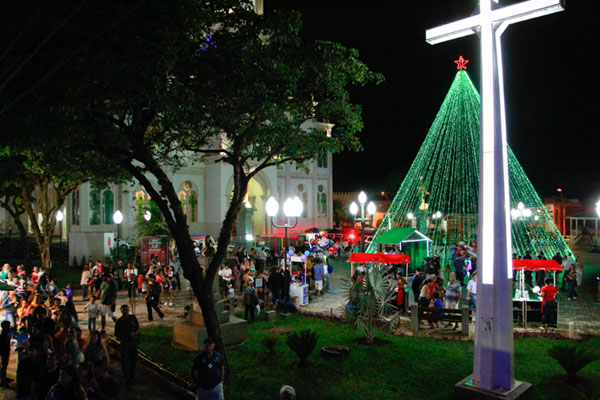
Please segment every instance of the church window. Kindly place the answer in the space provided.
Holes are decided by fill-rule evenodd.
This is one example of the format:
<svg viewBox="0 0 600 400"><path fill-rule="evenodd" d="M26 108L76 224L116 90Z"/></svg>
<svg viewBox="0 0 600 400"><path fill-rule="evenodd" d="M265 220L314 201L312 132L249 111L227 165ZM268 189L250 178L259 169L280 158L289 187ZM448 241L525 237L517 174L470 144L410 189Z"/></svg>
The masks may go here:
<svg viewBox="0 0 600 400"><path fill-rule="evenodd" d="M325 153L321 154L317 157L317 164L319 168L328 168L328 155L326 151Z"/></svg>
<svg viewBox="0 0 600 400"><path fill-rule="evenodd" d="M114 198L112 190L105 190L102 194L102 220L105 225L109 225L113 223L112 216L113 218L114 202Z"/></svg>
<svg viewBox="0 0 600 400"><path fill-rule="evenodd" d="M308 201L308 194L304 185L300 183L297 187L297 195L303 203L304 206L303 209L301 217L305 218L307 217Z"/></svg>
<svg viewBox="0 0 600 400"><path fill-rule="evenodd" d="M198 193L193 190L193 186L191 181L186 181L182 184L182 188L178 194L182 209L183 212L186 217L186 221L191 222L198 222Z"/></svg>
<svg viewBox="0 0 600 400"><path fill-rule="evenodd" d="M148 209L149 196L146 194L144 190L140 190L135 193L135 208L136 216L138 219L142 219L145 211Z"/></svg>
<svg viewBox="0 0 600 400"><path fill-rule="evenodd" d="M317 208L317 216L327 216L327 197L324 186L322 185L318 185L317 190L316 202Z"/></svg>
<svg viewBox="0 0 600 400"><path fill-rule="evenodd" d="M74 225L79 225L80 223L79 194L79 190L75 190L72 194L71 199L71 224Z"/></svg>
<svg viewBox="0 0 600 400"><path fill-rule="evenodd" d="M89 225L99 225L101 218L101 209L100 192L96 189L90 190L89 199Z"/></svg>
<svg viewBox="0 0 600 400"><path fill-rule="evenodd" d="M190 212L190 216L191 222L197 222L198 216L198 197L197 192L193 191L190 192L189 200Z"/></svg>

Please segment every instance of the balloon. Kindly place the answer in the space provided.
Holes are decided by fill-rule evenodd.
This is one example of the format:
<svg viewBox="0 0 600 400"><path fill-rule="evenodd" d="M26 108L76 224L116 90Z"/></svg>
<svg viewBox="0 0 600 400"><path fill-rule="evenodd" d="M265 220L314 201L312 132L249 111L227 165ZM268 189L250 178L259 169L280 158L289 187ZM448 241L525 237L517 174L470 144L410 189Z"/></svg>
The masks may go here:
<svg viewBox="0 0 600 400"><path fill-rule="evenodd" d="M311 251L307 250L304 252L304 256L308 257L309 255L310 257L310 252Z"/></svg>
<svg viewBox="0 0 600 400"><path fill-rule="evenodd" d="M288 253L289 257L290 256L294 255L294 250L292 249L290 249Z"/></svg>
<svg viewBox="0 0 600 400"><path fill-rule="evenodd" d="M301 261L304 262L306 261L307 257L304 253L301 257Z"/></svg>

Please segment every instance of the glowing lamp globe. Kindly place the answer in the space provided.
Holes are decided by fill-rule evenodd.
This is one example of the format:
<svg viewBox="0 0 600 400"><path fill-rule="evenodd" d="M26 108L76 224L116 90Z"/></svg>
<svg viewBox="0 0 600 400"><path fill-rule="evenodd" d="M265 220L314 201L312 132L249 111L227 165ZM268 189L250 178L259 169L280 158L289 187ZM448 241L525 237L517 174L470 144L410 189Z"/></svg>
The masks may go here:
<svg viewBox="0 0 600 400"><path fill-rule="evenodd" d="M286 217L299 217L302 213L303 209L303 205L300 199L296 196L293 198L289 198L284 202L283 207L283 211Z"/></svg>
<svg viewBox="0 0 600 400"><path fill-rule="evenodd" d="M145 221L149 222L151 218L151 212L148 210L146 210L143 216Z"/></svg>
<svg viewBox="0 0 600 400"><path fill-rule="evenodd" d="M596 211L598 216L600 217L600 199L596 204Z"/></svg>
<svg viewBox="0 0 600 400"><path fill-rule="evenodd" d="M376 206L373 201L372 201L368 203L367 208L367 213L370 215L374 215L376 211Z"/></svg>
<svg viewBox="0 0 600 400"><path fill-rule="evenodd" d="M358 213L358 204L357 206L356 202L352 202L350 205L349 209L351 214L354 216L356 216Z"/></svg>
<svg viewBox="0 0 600 400"><path fill-rule="evenodd" d="M518 209L520 210L524 210L525 206L522 202L519 202L518 205Z"/></svg>
<svg viewBox="0 0 600 400"><path fill-rule="evenodd" d="M64 215L62 211L60 210L58 210L56 214L56 221L61 222L63 221L64 217Z"/></svg>
<svg viewBox="0 0 600 400"><path fill-rule="evenodd" d="M123 215L118 209L113 215L113 222L116 224L121 224L123 220Z"/></svg>
<svg viewBox="0 0 600 400"><path fill-rule="evenodd" d="M367 196L365 192L363 191L361 191L358 196L359 203L361 204L365 204L367 200Z"/></svg>
<svg viewBox="0 0 600 400"><path fill-rule="evenodd" d="M265 205L266 212L269 217L275 217L277 214L279 210L279 205L278 201L273 197L275 196L270 196Z"/></svg>

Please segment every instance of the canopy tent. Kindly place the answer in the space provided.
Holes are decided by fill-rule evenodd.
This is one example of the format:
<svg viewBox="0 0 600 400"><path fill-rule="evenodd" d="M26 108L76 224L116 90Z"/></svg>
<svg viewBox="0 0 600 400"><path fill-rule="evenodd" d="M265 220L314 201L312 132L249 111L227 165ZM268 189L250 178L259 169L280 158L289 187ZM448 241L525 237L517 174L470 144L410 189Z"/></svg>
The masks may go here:
<svg viewBox="0 0 600 400"><path fill-rule="evenodd" d="M374 244L381 250L387 245L397 245L401 251L403 251L410 256L410 265L414 270L421 265L416 264L430 255L430 245L433 240L426 236L415 228L403 227L405 228L393 228L381 234L374 240Z"/></svg>
<svg viewBox="0 0 600 400"><path fill-rule="evenodd" d="M523 271L562 271L563 267L554 260L543 260L521 259L513 259L512 262L514 271L519 271L519 273L515 300L529 299L529 295L526 288L524 275ZM556 285L556 275L552 274L555 287Z"/></svg>
<svg viewBox="0 0 600 400"><path fill-rule="evenodd" d="M351 275L354 275L354 263L370 263L374 262L386 264L410 264L411 260L409 255L403 254L388 254L380 252L374 253L352 253L347 261L351 263ZM406 275L408 272L406 268L406 270Z"/></svg>
<svg viewBox="0 0 600 400"><path fill-rule="evenodd" d="M528 270L532 271L536 270L557 271L562 271L563 267L554 260L543 260L521 259L513 259L513 270Z"/></svg>
<svg viewBox="0 0 600 400"><path fill-rule="evenodd" d="M327 234L327 232L323 230L316 227L312 227L312 228L307 229L303 232L306 233L324 234Z"/></svg>

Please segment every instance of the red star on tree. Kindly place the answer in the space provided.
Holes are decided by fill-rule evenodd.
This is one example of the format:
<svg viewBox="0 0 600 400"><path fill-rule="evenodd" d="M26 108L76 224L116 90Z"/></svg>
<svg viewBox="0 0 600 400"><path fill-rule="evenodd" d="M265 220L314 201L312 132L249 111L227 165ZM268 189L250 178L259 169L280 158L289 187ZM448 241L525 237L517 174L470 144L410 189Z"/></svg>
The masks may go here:
<svg viewBox="0 0 600 400"><path fill-rule="evenodd" d="M465 59L464 59L462 55L458 57L460 58L459 59L454 61L457 65L457 69L460 70L465 70L467 69L466 64L470 61Z"/></svg>

